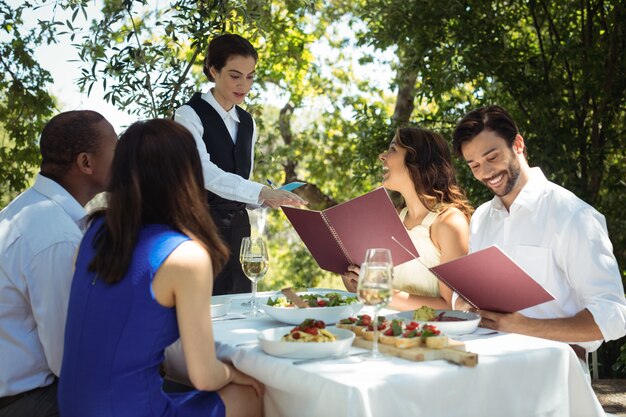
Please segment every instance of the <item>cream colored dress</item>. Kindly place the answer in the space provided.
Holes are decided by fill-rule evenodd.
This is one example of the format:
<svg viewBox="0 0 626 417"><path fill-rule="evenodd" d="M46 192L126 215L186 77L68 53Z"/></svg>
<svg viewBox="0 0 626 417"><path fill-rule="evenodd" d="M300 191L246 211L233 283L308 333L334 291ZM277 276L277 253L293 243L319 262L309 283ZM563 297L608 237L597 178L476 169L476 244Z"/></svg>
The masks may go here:
<svg viewBox="0 0 626 417"><path fill-rule="evenodd" d="M419 260L415 259L400 265L394 267L393 288L402 291L415 295L436 297L440 295L439 290L437 277L429 271L427 267L435 266L440 264L440 251L435 246L430 237L430 229L440 212L429 212L420 225L418 225L411 229L407 229L409 235L413 243L419 254ZM403 222L408 211L406 207L400 212L400 217Z"/></svg>

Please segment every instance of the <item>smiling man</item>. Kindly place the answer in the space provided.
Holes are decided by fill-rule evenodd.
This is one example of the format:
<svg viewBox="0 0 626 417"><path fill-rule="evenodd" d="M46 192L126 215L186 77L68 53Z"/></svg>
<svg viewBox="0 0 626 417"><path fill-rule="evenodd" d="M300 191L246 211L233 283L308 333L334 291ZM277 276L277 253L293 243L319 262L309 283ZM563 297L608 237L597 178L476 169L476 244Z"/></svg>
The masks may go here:
<svg viewBox="0 0 626 417"><path fill-rule="evenodd" d="M528 166L524 140L511 116L500 106L482 107L469 113L458 123L453 136L453 146L456 153L466 161L475 178L487 186L495 195L492 200L480 206L473 215L470 226L470 253L496 244L554 296L555 300L511 314L480 311L483 326L499 330L566 342L570 344L580 359L586 362L587 353L597 349L603 341L618 339L626 334L626 301L618 267L608 235L604 216L569 191L547 180L540 168ZM456 307L462 307L463 301L455 298Z"/></svg>

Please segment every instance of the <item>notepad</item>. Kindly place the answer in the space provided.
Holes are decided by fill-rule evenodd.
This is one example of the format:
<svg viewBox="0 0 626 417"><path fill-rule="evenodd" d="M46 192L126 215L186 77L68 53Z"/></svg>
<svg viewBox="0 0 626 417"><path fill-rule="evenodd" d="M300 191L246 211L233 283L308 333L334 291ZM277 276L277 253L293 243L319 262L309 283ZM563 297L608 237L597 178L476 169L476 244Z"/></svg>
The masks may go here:
<svg viewBox="0 0 626 417"><path fill-rule="evenodd" d="M393 204L384 188L379 188L370 192L322 211L311 210L291 207L282 207L283 211L306 246L321 268L325 270L342 274L346 272L349 265L362 265L367 248L390 248L394 265L399 265L419 256Z"/></svg>
<svg viewBox="0 0 626 417"><path fill-rule="evenodd" d="M290 191L290 192L306 184L307 183L295 181L290 183L288 183L278 188L282 190Z"/></svg>

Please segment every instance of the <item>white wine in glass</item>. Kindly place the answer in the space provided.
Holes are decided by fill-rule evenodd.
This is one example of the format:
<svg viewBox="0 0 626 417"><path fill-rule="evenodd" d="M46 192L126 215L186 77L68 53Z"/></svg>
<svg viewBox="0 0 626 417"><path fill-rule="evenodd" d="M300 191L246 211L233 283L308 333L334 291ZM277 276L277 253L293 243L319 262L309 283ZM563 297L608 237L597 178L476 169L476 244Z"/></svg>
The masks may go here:
<svg viewBox="0 0 626 417"><path fill-rule="evenodd" d="M242 243L240 247L240 253L239 258L240 264L242 267L242 272L243 270L243 240ZM241 303L241 306L244 307L251 307L252 305L253 300L252 299L252 295L251 293L250 299L247 301Z"/></svg>
<svg viewBox="0 0 626 417"><path fill-rule="evenodd" d="M259 237L255 238L249 237L244 237L242 241L240 252L240 260L244 274L252 281L252 306L249 315L255 318L259 313L256 296L257 288L257 282L265 276L269 266L269 258L267 248L263 239Z"/></svg>
<svg viewBox="0 0 626 417"><path fill-rule="evenodd" d="M357 294L360 301L369 306L372 306L374 310L374 316L372 322L374 333L372 351L368 358L375 359L383 356L378 349L378 318L380 309L385 306L391 301L392 293L392 264L381 262L373 262L371 263L365 262L361 266L357 290Z"/></svg>

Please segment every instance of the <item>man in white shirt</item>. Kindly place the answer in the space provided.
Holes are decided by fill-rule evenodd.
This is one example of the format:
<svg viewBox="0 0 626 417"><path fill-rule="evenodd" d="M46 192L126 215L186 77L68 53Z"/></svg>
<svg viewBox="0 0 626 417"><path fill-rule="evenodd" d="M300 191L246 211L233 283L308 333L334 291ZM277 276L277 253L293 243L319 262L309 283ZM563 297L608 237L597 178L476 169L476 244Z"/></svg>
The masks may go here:
<svg viewBox="0 0 626 417"><path fill-rule="evenodd" d="M515 123L505 110L497 106L478 108L469 113L458 123L453 136L454 151L465 160L476 179L485 184L496 195L492 200L480 206L473 215L470 226L470 253L496 244L554 296L555 300L511 314L480 311L483 327L561 341L569 343L580 358L586 362L587 352L596 350L603 341L614 340L626 335L626 301L618 267L608 235L604 216L569 191L547 180L539 168L530 168L527 162L525 143ZM454 298L453 305L461 308L464 301Z"/></svg>
<svg viewBox="0 0 626 417"><path fill-rule="evenodd" d="M44 127L40 141L42 160L41 169L32 187L25 191L0 212L0 416L20 417L57 416L56 379L60 372L67 305L75 255L82 236L86 213L84 207L95 195L105 189L118 136L109 122L101 114L91 111L71 111L54 116Z"/></svg>

